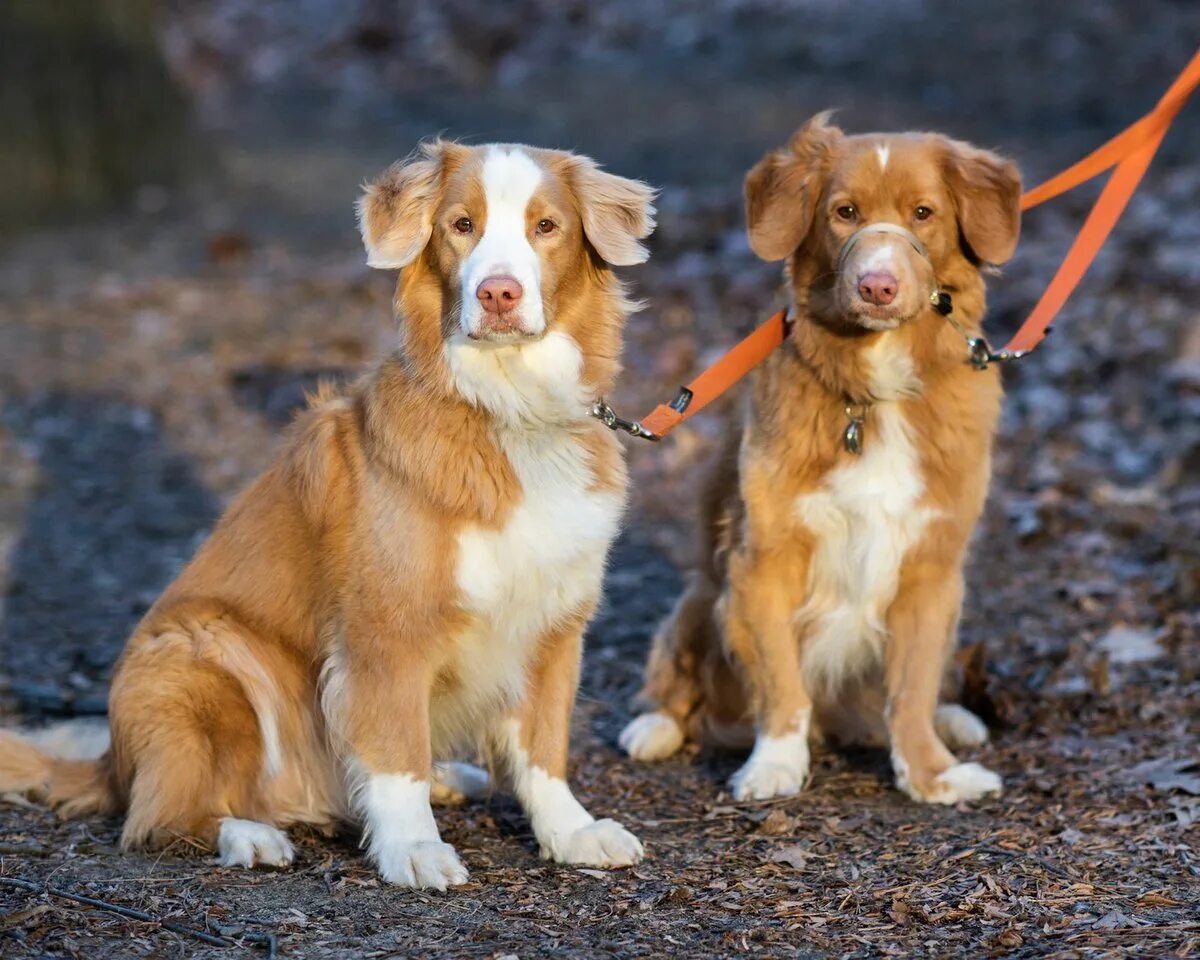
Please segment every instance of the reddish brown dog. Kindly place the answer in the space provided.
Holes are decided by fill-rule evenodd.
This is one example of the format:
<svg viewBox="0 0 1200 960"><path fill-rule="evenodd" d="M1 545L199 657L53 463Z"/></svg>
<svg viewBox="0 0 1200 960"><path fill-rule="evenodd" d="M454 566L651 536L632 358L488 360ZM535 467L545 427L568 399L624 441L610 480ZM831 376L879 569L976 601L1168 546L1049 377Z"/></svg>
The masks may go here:
<svg viewBox="0 0 1200 960"><path fill-rule="evenodd" d="M756 372L741 432L716 470L705 500L702 553L690 588L655 637L642 697L651 709L627 726L621 741L632 756L648 760L672 754L687 736L729 740L754 725L754 750L731 784L737 799L761 799L797 793L809 778L809 740L821 733L841 742L888 742L899 787L917 800L950 804L1000 790L999 777L976 763L959 763L950 748L980 744L988 733L978 718L953 703L939 706L939 690L950 662L963 600L963 567L970 538L985 501L1002 390L997 369L976 370L968 361L966 336L978 334L985 310L983 267L1008 261L1018 241L1020 180L1014 165L990 153L932 134L846 136L821 114L797 131L787 146L766 155L745 181L749 236L754 251L765 260L786 260L792 298L790 335ZM934 307L947 294L954 309L949 319Z"/></svg>

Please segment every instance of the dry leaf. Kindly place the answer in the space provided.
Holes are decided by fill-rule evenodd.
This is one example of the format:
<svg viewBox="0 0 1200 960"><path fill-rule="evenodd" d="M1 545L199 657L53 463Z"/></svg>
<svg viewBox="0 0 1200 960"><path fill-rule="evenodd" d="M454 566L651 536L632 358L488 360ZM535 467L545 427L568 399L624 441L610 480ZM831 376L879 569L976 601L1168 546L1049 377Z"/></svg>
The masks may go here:
<svg viewBox="0 0 1200 960"><path fill-rule="evenodd" d="M1200 760L1160 758L1156 760L1146 761L1134 767L1128 772L1128 776L1137 782L1147 784L1157 790L1165 792L1173 790L1177 790L1193 795L1200 796Z"/></svg>
<svg viewBox="0 0 1200 960"><path fill-rule="evenodd" d="M796 822L781 809L775 808L764 818L758 828L758 832L771 836L781 836L793 833Z"/></svg>
<svg viewBox="0 0 1200 960"><path fill-rule="evenodd" d="M767 856L767 862L786 864L798 870L804 868L807 862L808 856L805 850L798 844L789 844L772 849Z"/></svg>
<svg viewBox="0 0 1200 960"><path fill-rule="evenodd" d="M1098 648L1107 655L1110 662L1114 664L1125 664L1149 661L1164 657L1164 652L1158 641L1156 633L1147 628L1119 624L1112 627L1104 637L1099 641Z"/></svg>

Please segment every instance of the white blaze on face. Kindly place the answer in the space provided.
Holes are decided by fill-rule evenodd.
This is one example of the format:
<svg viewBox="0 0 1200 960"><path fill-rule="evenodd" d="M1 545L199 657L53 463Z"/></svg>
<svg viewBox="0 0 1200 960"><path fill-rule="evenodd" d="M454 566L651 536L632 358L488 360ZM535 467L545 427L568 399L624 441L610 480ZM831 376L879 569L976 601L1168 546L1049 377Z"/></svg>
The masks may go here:
<svg viewBox="0 0 1200 960"><path fill-rule="evenodd" d="M890 149L887 145L878 145L876 149L881 171L885 170L889 159Z"/></svg>
<svg viewBox="0 0 1200 960"><path fill-rule="evenodd" d="M479 285L490 277L507 276L515 278L523 288L522 300L516 310L523 329L530 335L540 335L545 328L540 282L540 263L528 237L526 214L528 205L543 177L542 170L528 154L518 148L494 146L489 149L483 164L481 177L486 206L483 235L460 269L462 313L461 322L464 334L475 334L481 329L484 310L475 295Z"/></svg>
<svg viewBox="0 0 1200 960"><path fill-rule="evenodd" d="M849 266L858 279L872 272L884 272L896 275L899 269L897 255L902 248L900 247L905 241L889 236L876 235L878 239L857 258L851 253ZM869 246L865 242L861 246Z"/></svg>

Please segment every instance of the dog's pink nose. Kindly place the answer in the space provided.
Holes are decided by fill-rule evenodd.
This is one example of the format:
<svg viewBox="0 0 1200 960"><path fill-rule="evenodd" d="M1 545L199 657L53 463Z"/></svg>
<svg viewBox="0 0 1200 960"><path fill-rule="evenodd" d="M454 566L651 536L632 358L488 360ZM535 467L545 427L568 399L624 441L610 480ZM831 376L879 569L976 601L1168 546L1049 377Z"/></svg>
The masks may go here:
<svg viewBox="0 0 1200 960"><path fill-rule="evenodd" d="M519 303L523 295L523 288L515 278L510 276L495 276L485 279L478 287L476 293L478 299L485 311L499 315L513 310Z"/></svg>
<svg viewBox="0 0 1200 960"><path fill-rule="evenodd" d="M892 273L881 271L875 271L864 274L858 281L858 292L862 299L870 303L881 306L889 304L894 300L899 290L899 281Z"/></svg>

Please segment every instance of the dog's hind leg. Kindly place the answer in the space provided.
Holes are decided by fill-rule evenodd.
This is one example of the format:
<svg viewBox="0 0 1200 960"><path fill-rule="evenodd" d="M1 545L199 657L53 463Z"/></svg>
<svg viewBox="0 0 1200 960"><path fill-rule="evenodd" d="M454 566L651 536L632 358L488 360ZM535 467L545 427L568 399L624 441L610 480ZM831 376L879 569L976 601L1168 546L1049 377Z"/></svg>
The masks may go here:
<svg viewBox="0 0 1200 960"><path fill-rule="evenodd" d="M226 619L204 623L190 619L135 636L115 675L110 701L113 771L127 799L127 813L121 841L123 847L161 846L183 836L197 837L217 850L222 864L243 866L288 864L293 858L292 848L285 835L273 825L262 787L278 758L279 746L264 741L279 735L272 719L261 716L260 690L254 691L226 667L221 646L245 641ZM248 644L240 655L253 657Z"/></svg>
<svg viewBox="0 0 1200 960"><path fill-rule="evenodd" d="M219 861L222 866L287 866L294 860L294 849L283 830L262 822L227 817L220 820L217 843Z"/></svg>
<svg viewBox="0 0 1200 960"><path fill-rule="evenodd" d="M491 789L491 781L487 771L473 764L460 761L447 761L433 763L430 802L435 805L444 806L451 806L486 797Z"/></svg>
<svg viewBox="0 0 1200 960"><path fill-rule="evenodd" d="M937 707L934 719L934 724L936 732L951 750L956 750L982 746L988 742L989 734L987 725L976 714L959 704L943 703Z"/></svg>
<svg viewBox="0 0 1200 960"><path fill-rule="evenodd" d="M714 621L715 589L702 575L696 575L670 615L661 623L654 637L646 666L644 685L637 698L638 703L651 709L642 712L626 725L619 737L619 745L635 760L652 761L664 759L678 752L685 742L690 724L694 728L702 725L703 701L701 672L707 646L721 644Z"/></svg>

